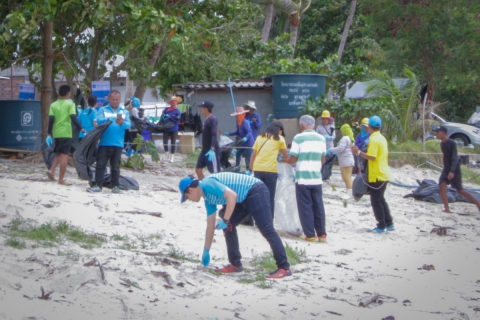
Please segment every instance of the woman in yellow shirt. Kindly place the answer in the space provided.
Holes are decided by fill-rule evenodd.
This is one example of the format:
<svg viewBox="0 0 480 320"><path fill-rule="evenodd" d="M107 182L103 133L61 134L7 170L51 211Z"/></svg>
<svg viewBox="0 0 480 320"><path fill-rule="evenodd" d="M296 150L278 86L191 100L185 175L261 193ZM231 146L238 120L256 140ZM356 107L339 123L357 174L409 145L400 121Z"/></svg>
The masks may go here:
<svg viewBox="0 0 480 320"><path fill-rule="evenodd" d="M277 177L278 177L277 170L278 158L279 152L284 159L288 157L287 149L284 137L285 136L283 124L279 121L273 121L266 130L265 134L258 136L254 144L250 161L251 167L255 177L262 181L268 188L270 195L270 203L272 218L274 217L274 205Z"/></svg>

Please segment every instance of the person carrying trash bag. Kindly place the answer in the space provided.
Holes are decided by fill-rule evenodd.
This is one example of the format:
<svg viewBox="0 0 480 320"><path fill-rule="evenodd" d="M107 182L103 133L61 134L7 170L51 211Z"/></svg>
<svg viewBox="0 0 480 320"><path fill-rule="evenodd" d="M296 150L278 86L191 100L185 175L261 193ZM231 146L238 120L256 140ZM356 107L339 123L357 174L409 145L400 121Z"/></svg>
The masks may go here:
<svg viewBox="0 0 480 320"><path fill-rule="evenodd" d="M347 124L343 124L340 129L343 136L338 143L337 147L331 149L327 149L327 155L330 153L337 154L341 173L342 179L346 186L346 197L352 197L352 170L355 163L353 153L352 155L351 147L354 141L352 128Z"/></svg>
<svg viewBox="0 0 480 320"><path fill-rule="evenodd" d="M367 185L370 192L370 201L377 223L377 227L368 230L368 232L378 233L382 233L395 230L392 217L384 195L390 178L390 171L388 163L388 144L386 138L379 132L382 125L382 121L380 117L376 116L369 117L368 131L370 132L370 141L368 146L368 150L366 153L362 151L356 146L352 146L352 153L357 156L361 157L368 160L367 172L368 180L363 182Z"/></svg>
<svg viewBox="0 0 480 320"><path fill-rule="evenodd" d="M251 176L228 172L209 175L201 181L189 176L180 180L179 187L181 194L181 204L187 200L198 202L204 198L207 215L207 225L202 263L205 268L210 264L210 251L213 240L215 229L221 229L224 233L230 265L215 269L215 273L233 276L244 275L239 246L239 241L236 227L248 214L252 215L260 232L270 245L278 269L264 276L268 279L280 279L292 275L284 246L274 227L270 209L270 199L268 190L264 183ZM226 205L225 213L222 219L216 223L217 205Z"/></svg>
<svg viewBox="0 0 480 320"><path fill-rule="evenodd" d="M242 144L240 146L237 150L236 155L236 166L240 165L241 158L243 154L245 154L246 174L251 174L250 169L250 160L252 152L251 148L254 143L252 132L250 125L245 119L245 114L246 112L243 107L237 107L235 112L230 115L235 116L237 121L237 130L234 132L224 132L224 136L239 136L240 140Z"/></svg>
<svg viewBox="0 0 480 320"><path fill-rule="evenodd" d="M325 138L326 142L326 148L330 149L334 147L334 141L336 137L334 119L330 114L329 110L324 110L321 115L320 119L321 123L316 127L316 132L320 134ZM332 173L333 162L334 162L336 156L332 153L328 155L327 154L325 162L322 167L322 178L324 181L329 179Z"/></svg>
<svg viewBox="0 0 480 320"><path fill-rule="evenodd" d="M169 107L164 109L161 116L165 124L170 122L173 123L173 126L163 131L163 139L164 149L165 153L164 160L169 160L170 162L174 162L174 157L176 145L176 141L179 129L178 124L180 121L181 115L181 111L177 107L183 100L181 97L173 95L167 103L169 104ZM168 147L168 141L170 138L170 153Z"/></svg>
<svg viewBox="0 0 480 320"><path fill-rule="evenodd" d="M278 160L288 157L287 149L284 137L285 137L284 128L283 124L279 121L273 121L266 130L265 134L258 136L253 147L253 151L250 162L255 177L265 183L270 192L270 206L272 214L272 218L274 218L274 210L277 179L278 176L277 169Z"/></svg>

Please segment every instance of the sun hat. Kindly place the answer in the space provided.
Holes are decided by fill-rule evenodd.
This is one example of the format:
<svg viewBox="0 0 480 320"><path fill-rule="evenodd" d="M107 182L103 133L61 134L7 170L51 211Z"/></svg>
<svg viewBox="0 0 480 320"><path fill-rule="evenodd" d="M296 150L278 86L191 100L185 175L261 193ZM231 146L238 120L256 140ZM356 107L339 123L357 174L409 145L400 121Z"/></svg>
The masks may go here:
<svg viewBox="0 0 480 320"><path fill-rule="evenodd" d="M179 96L174 95L166 102L169 104L173 101L177 101L177 103L182 103L183 101L183 99Z"/></svg>
<svg viewBox="0 0 480 320"><path fill-rule="evenodd" d="M246 112L243 107L236 107L236 108L235 112L231 114L231 116L235 116L240 115L246 113Z"/></svg>
<svg viewBox="0 0 480 320"><path fill-rule="evenodd" d="M257 110L257 109L255 105L255 101L249 101L243 106L246 106L253 109Z"/></svg>
<svg viewBox="0 0 480 320"><path fill-rule="evenodd" d="M186 201L185 192L188 188L196 179L193 178L189 176L187 176L180 180L179 184L179 188L181 193L181 203L185 202Z"/></svg>

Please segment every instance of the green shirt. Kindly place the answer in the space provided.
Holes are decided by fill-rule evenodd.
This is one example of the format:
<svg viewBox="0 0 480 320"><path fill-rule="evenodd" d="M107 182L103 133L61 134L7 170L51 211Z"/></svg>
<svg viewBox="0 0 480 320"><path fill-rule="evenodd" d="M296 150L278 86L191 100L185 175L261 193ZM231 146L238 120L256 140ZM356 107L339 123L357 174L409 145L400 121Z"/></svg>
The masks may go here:
<svg viewBox="0 0 480 320"><path fill-rule="evenodd" d="M75 104L71 100L67 99L59 99L50 105L49 116L55 116L52 133L54 138L72 138L72 126L71 119L70 115L76 115Z"/></svg>

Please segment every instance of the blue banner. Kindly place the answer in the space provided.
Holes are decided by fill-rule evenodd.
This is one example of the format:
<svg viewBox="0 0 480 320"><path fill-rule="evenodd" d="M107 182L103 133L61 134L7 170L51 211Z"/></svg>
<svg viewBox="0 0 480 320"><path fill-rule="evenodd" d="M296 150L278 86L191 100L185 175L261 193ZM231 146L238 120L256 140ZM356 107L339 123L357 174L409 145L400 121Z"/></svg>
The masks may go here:
<svg viewBox="0 0 480 320"><path fill-rule="evenodd" d="M35 91L34 84L20 84L19 95L19 99L23 99L27 100L29 99L33 100L35 95Z"/></svg>
<svg viewBox="0 0 480 320"><path fill-rule="evenodd" d="M93 81L92 84L92 94L96 95L97 97L97 106L101 107L102 106L107 102L108 104L108 96L110 92L110 82L108 81Z"/></svg>

